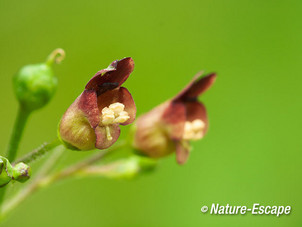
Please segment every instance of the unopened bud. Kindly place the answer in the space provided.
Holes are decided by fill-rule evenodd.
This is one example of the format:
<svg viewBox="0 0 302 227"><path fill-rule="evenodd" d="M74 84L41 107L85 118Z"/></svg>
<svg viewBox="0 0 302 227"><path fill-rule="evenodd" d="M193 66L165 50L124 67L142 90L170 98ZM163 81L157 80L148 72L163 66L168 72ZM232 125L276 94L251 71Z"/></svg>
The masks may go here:
<svg viewBox="0 0 302 227"><path fill-rule="evenodd" d="M37 64L29 65L22 67L18 73L14 76L13 81L14 88L16 96L20 103L22 107L29 111L32 111L41 108L48 103L53 96L56 90L57 86L57 78L55 77L51 67L54 59L63 57L64 53L63 49L56 49L50 56L46 63Z"/></svg>
<svg viewBox="0 0 302 227"><path fill-rule="evenodd" d="M13 179L17 181L22 183L26 181L30 178L31 174L31 170L30 166L29 166L22 162L21 162L17 164L13 167Z"/></svg>

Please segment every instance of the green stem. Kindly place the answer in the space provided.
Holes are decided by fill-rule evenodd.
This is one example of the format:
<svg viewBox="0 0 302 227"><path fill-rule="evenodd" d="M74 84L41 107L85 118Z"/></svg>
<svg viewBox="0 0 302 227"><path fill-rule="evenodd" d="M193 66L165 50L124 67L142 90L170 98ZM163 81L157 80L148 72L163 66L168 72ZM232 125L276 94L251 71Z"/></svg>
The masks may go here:
<svg viewBox="0 0 302 227"><path fill-rule="evenodd" d="M56 147L61 144L60 140L58 139L57 139L50 143L45 143L43 144L39 147L31 152L27 154L23 157L12 163L13 165L20 162L23 162L28 164L40 157L44 155L48 152L52 150ZM0 188L0 207L3 202L6 189L6 186L4 186Z"/></svg>
<svg viewBox="0 0 302 227"><path fill-rule="evenodd" d="M15 159L19 145L25 126L29 116L31 112L26 110L20 106L19 107L17 117L15 123L12 134L10 140L7 152L7 157L10 162L11 162ZM0 209L1 207L5 196L5 192L7 187L3 187L1 188L0 189Z"/></svg>
<svg viewBox="0 0 302 227"><path fill-rule="evenodd" d="M59 172L49 176L46 176L49 171L53 166L53 164L48 164L42 166L43 170L39 171L39 175L32 181L30 185L23 189L14 197L11 200L4 204L2 211L2 216L1 220L6 217L8 213L9 213L16 207L32 194L39 189L44 188L55 182L72 176L78 171L88 166L101 160L102 158L116 150L127 146L127 143L123 142L117 144L113 147L109 149L100 152L96 154L91 156L91 157L80 162L72 165L64 169ZM52 155L57 154L54 151ZM50 160L50 163L54 162Z"/></svg>
<svg viewBox="0 0 302 227"><path fill-rule="evenodd" d="M54 182L73 176L76 173L82 169L95 163L99 161L106 156L114 151L124 147L128 144L125 142L121 142L110 149L105 150L89 157L89 158L78 163L70 166L64 169L59 172L52 175L44 179L40 182L42 187L44 187Z"/></svg>
<svg viewBox="0 0 302 227"><path fill-rule="evenodd" d="M25 162L24 163L28 164L34 161L44 155L48 152L55 148L56 147L61 144L61 141L58 139L57 139L50 143L45 143L43 144L39 147L22 157L13 163Z"/></svg>
<svg viewBox="0 0 302 227"><path fill-rule="evenodd" d="M29 116L31 112L26 110L20 106L18 110L17 118L16 119L12 134L10 140L7 152L7 159L11 162L13 162L16 156L21 138L27 121Z"/></svg>
<svg viewBox="0 0 302 227"><path fill-rule="evenodd" d="M1 213L0 221L3 221L7 214L11 211L23 201L31 194L36 191L39 187L41 179L43 179L52 169L62 155L66 148L62 145L58 145L46 162L41 168L38 172L38 174L35 178L29 185L24 188L14 197L8 202L4 204Z"/></svg>

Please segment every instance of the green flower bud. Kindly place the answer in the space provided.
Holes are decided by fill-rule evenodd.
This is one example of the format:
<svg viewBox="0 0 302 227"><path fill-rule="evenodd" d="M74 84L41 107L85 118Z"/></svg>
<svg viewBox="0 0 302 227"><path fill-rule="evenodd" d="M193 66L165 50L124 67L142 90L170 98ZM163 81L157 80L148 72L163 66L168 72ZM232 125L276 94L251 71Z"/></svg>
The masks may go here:
<svg viewBox="0 0 302 227"><path fill-rule="evenodd" d="M17 181L22 183L26 181L30 178L31 174L31 170L30 166L29 166L22 162L20 162L14 166L12 171L13 179Z"/></svg>
<svg viewBox="0 0 302 227"><path fill-rule="evenodd" d="M46 63L36 64L24 66L14 77L13 80L14 89L17 97L22 107L29 111L32 111L41 108L48 103L53 96L56 90L57 86L57 79L54 75L53 71L51 67L54 61L58 62L62 60L65 56L65 52L61 49L55 49L51 54L48 59Z"/></svg>
<svg viewBox="0 0 302 227"><path fill-rule="evenodd" d="M0 156L0 187L2 187L9 183L12 179L13 172L12 167L9 161L4 157Z"/></svg>

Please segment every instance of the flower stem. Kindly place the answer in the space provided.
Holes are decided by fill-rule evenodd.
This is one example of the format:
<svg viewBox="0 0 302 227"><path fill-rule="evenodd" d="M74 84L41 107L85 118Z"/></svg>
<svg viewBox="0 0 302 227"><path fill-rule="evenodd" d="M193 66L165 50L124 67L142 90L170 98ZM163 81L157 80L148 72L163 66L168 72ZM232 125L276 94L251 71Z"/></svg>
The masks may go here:
<svg viewBox="0 0 302 227"><path fill-rule="evenodd" d="M27 164L28 164L34 161L44 155L48 152L55 148L56 147L61 144L61 141L58 139L57 139L50 143L45 143L43 144L39 147L22 157L16 161L14 162L16 163L23 162Z"/></svg>
<svg viewBox="0 0 302 227"><path fill-rule="evenodd" d="M13 162L16 156L21 138L26 124L29 116L31 112L25 109L20 106L18 110L17 118L16 119L12 134L10 140L7 152L7 157L10 162Z"/></svg>
<svg viewBox="0 0 302 227"><path fill-rule="evenodd" d="M78 163L70 166L57 173L53 174L53 175L46 178L41 181L41 186L45 187L47 185L56 181L72 176L79 171L90 165L95 163L99 161L106 156L114 151L124 147L128 144L125 142L121 142L110 149L105 150L89 157L89 158Z"/></svg>
<svg viewBox="0 0 302 227"><path fill-rule="evenodd" d="M40 157L44 155L48 152L52 150L56 147L60 145L61 143L59 139L57 139L50 143L45 143L31 152L27 154L23 157L12 163L13 165L20 162L23 162L28 164ZM4 198L6 188L5 186L0 188L0 208Z"/></svg>
<svg viewBox="0 0 302 227"><path fill-rule="evenodd" d="M12 198L9 202L5 203L1 211L1 215L0 220L1 222L6 217L8 213L14 209L16 207L30 195L38 189L40 184L40 180L48 174L49 172L54 166L62 155L66 148L62 145L59 145L55 147L54 151L41 168L38 172L38 174L32 182L27 186L20 191L16 196Z"/></svg>
<svg viewBox="0 0 302 227"><path fill-rule="evenodd" d="M42 168L44 169L39 170L39 174L28 186L23 189L14 197L11 200L4 204L0 221L1 221L16 207L32 194L39 189L44 188L55 182L72 176L80 170L84 168L101 160L102 158L116 150L124 147L128 145L126 142L122 142L117 144L113 147L109 149L100 152L96 154L91 156L91 157L80 162L72 165L52 175L48 176L47 175L49 171L53 167L57 160L58 152L54 151L52 155L48 160L46 164ZM61 144L58 148L63 147Z"/></svg>
<svg viewBox="0 0 302 227"><path fill-rule="evenodd" d="M19 107L17 115L12 134L10 140L7 152L7 156L8 160L12 162L15 158L18 150L19 145L23 132L29 116L31 112L30 112L20 106ZM7 187L4 187L0 188L0 208L2 204L4 199L5 193Z"/></svg>

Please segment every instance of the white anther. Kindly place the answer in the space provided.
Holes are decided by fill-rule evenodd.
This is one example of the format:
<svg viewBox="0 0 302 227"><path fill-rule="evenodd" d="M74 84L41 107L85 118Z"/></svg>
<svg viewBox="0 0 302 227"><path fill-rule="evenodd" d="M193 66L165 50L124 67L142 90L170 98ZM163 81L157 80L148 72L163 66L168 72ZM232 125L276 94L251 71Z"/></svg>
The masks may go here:
<svg viewBox="0 0 302 227"><path fill-rule="evenodd" d="M130 117L128 113L125 111L124 110L125 106L121 103L117 102L110 105L108 106L110 107L104 107L101 112L102 112L101 117L101 123L104 125L110 125L116 123L123 123L127 121Z"/></svg>
<svg viewBox="0 0 302 227"><path fill-rule="evenodd" d="M106 107L102 109L102 124L106 125L110 125L110 124L114 123L115 118L114 113L112 110Z"/></svg>
<svg viewBox="0 0 302 227"><path fill-rule="evenodd" d="M102 120L102 124L107 125L113 124L115 122L115 118L114 115L103 115Z"/></svg>
<svg viewBox="0 0 302 227"><path fill-rule="evenodd" d="M202 120L198 119L197 119L192 122L187 121L185 122L183 138L185 140L197 140L202 138L204 134L203 131L205 127L205 124Z"/></svg>
<svg viewBox="0 0 302 227"><path fill-rule="evenodd" d="M119 113L119 116L128 116L128 113L125 111L123 111Z"/></svg>
<svg viewBox="0 0 302 227"><path fill-rule="evenodd" d="M198 119L197 119L193 121L191 125L192 125L192 129L196 132L203 130L205 126L205 124L202 120Z"/></svg>
<svg viewBox="0 0 302 227"><path fill-rule="evenodd" d="M102 115L114 115L114 111L110 109L107 107L106 107L102 109Z"/></svg>
<svg viewBox="0 0 302 227"><path fill-rule="evenodd" d="M191 131L192 129L192 123L188 121L185 122L185 126L184 130L187 131Z"/></svg>
<svg viewBox="0 0 302 227"><path fill-rule="evenodd" d="M114 103L109 106L109 109L113 111L116 117L117 116L122 112L123 112L125 107L122 103L116 102L118 103Z"/></svg>
<svg viewBox="0 0 302 227"><path fill-rule="evenodd" d="M115 122L119 123L123 123L127 121L130 117L126 111L122 111L119 115L115 120Z"/></svg>

